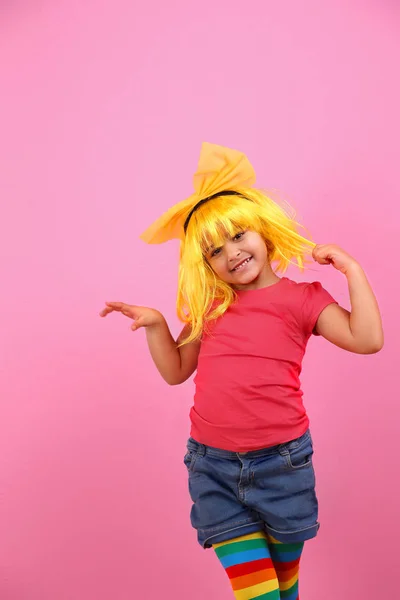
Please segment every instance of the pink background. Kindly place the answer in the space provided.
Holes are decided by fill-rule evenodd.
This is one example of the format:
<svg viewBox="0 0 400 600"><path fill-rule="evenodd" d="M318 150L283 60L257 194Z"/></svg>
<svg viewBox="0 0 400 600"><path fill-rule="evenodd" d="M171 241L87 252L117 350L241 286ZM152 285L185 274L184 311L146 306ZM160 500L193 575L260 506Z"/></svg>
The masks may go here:
<svg viewBox="0 0 400 600"><path fill-rule="evenodd" d="M205 0L201 2L108 0L22 0L0 4L0 136L1 244L0 600L232 599L230 586L212 551L203 552L190 525L184 454L193 383L170 389L159 377L148 354L143 330L132 334L129 321L117 314L102 320L98 315L106 299L155 306L164 312L175 334L181 328L174 314L178 245L146 247L137 236L165 208L191 194L191 180L203 139L246 151L255 166L259 184L282 190L319 243L339 243L362 263L375 289L384 319L387 345L377 356L354 356L313 338L301 377L315 441L321 525L319 537L306 545L301 572L301 598L313 600L396 598L398 591L399 424L400 412L396 378L399 331L397 288L399 228L399 105L400 14L396 1L257 1ZM292 278L321 281L343 306L349 307L346 280L330 267L313 266L304 276L291 270Z"/></svg>

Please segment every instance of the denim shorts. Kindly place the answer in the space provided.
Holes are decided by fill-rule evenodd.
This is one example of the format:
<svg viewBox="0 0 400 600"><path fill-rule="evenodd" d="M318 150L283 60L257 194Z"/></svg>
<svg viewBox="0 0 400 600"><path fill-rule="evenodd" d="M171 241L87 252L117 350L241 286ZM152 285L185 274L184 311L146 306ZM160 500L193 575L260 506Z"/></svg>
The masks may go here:
<svg viewBox="0 0 400 600"><path fill-rule="evenodd" d="M184 460L189 476L189 490L192 501L191 518L192 526L197 530L198 540L201 546L208 549L213 544L258 531L265 531L281 542L288 543L303 542L316 536L319 528L318 517L318 505L315 489L315 475L312 462L313 446L310 432L308 429L301 437L286 443L259 450L241 453L223 450L203 445L190 438L187 445L187 451Z"/></svg>

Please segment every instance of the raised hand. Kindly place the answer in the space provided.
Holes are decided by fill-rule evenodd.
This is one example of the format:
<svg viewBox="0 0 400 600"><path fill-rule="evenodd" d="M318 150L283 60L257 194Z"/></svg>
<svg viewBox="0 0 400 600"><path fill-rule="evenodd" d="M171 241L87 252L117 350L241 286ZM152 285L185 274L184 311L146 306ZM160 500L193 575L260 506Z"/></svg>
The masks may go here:
<svg viewBox="0 0 400 600"><path fill-rule="evenodd" d="M151 308L127 304L122 302L106 302L106 307L99 313L102 318L113 312L119 312L134 321L131 328L134 331L142 327L150 327L162 323L164 319L163 315L158 311Z"/></svg>
<svg viewBox="0 0 400 600"><path fill-rule="evenodd" d="M359 266L356 260L340 247L333 244L328 244L324 245L316 245L313 250L312 255L314 260L321 265L331 265L338 270L345 274L354 267Z"/></svg>

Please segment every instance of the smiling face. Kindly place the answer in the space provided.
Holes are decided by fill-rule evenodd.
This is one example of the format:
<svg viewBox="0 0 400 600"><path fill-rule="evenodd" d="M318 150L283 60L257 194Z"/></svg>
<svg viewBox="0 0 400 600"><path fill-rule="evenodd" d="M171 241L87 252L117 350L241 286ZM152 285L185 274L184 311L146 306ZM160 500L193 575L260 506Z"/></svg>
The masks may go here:
<svg viewBox="0 0 400 600"><path fill-rule="evenodd" d="M230 285L235 289L251 289L264 287L276 282L280 279L274 274L270 265L267 245L261 235L254 231L250 230L239 231L233 236L226 235L224 244L216 248L212 247L206 250L205 257L208 263L219 278Z"/></svg>

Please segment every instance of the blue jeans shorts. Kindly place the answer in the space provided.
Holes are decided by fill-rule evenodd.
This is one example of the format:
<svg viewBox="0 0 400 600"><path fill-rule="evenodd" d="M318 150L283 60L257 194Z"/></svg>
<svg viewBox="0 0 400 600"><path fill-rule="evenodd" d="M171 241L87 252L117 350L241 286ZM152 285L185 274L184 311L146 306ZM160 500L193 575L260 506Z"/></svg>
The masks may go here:
<svg viewBox="0 0 400 600"><path fill-rule="evenodd" d="M197 530L198 540L201 546L208 548L217 543L259 531L265 531L282 543L291 543L302 542L315 537L319 528L318 517L318 505L315 489L315 475L312 462L313 446L310 432L308 429L301 437L286 443L259 450L241 453L223 450L203 445L190 438L187 445L187 451L184 460L189 476L189 490L192 501L191 518L192 526Z"/></svg>

